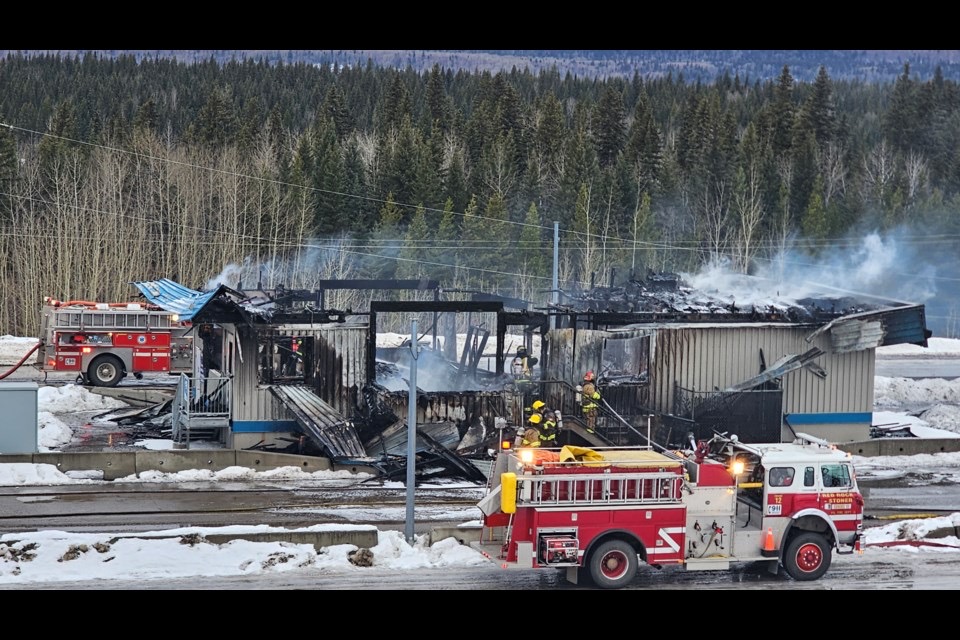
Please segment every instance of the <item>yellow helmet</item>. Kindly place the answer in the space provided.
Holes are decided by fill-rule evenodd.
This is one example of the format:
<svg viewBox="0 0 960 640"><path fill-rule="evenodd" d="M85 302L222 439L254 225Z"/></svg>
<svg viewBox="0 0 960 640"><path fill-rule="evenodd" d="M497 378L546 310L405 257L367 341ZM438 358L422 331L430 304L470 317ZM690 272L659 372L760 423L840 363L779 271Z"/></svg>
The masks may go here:
<svg viewBox="0 0 960 640"><path fill-rule="evenodd" d="M544 407L545 407L545 403L543 401L539 400L535 400L532 404L532 406L533 410L538 411Z"/></svg>
<svg viewBox="0 0 960 640"><path fill-rule="evenodd" d="M532 414L528 419L528 422L532 424L540 424L542 420L542 416L540 414L534 413L536 414Z"/></svg>

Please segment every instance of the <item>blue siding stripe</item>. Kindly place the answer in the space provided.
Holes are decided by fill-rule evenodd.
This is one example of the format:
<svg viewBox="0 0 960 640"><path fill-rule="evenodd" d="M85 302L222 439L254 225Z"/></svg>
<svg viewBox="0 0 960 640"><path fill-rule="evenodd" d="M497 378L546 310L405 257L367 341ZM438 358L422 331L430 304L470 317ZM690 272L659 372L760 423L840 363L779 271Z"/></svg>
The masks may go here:
<svg viewBox="0 0 960 640"><path fill-rule="evenodd" d="M846 412L844 413L824 413L790 414L785 417L788 423L795 426L800 425L829 424L861 424L865 423L872 424L873 416L872 412Z"/></svg>
<svg viewBox="0 0 960 640"><path fill-rule="evenodd" d="M238 421L234 420L231 430L236 433L267 432L300 432L300 427L296 421L288 420L271 420L249 421Z"/></svg>

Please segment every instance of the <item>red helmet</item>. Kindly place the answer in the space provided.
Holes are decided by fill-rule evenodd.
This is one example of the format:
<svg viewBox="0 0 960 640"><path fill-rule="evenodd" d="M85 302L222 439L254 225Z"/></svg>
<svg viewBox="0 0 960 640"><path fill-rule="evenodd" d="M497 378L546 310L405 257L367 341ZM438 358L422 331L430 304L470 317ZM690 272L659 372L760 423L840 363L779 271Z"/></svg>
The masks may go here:
<svg viewBox="0 0 960 640"><path fill-rule="evenodd" d="M590 381L594 379L594 372L592 370L585 372L583 380L584 379L586 381Z"/></svg>

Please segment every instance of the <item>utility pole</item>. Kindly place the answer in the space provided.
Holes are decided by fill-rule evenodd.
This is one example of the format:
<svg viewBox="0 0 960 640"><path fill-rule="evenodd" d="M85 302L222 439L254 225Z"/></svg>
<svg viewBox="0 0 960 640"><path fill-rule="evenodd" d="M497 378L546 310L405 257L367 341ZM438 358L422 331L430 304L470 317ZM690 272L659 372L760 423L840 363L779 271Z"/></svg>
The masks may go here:
<svg viewBox="0 0 960 640"><path fill-rule="evenodd" d="M550 317L550 329L556 329L556 317L555 313L559 300L559 284L558 279L559 259L558 255L559 249L559 222L554 220L554 238L553 255L552 278L552 298L553 308Z"/></svg>
<svg viewBox="0 0 960 640"><path fill-rule="evenodd" d="M414 519L416 424L417 359L419 353L417 319L412 319L411 334L409 384L407 430L406 479L406 507L405 536L408 543L413 545L415 536Z"/></svg>

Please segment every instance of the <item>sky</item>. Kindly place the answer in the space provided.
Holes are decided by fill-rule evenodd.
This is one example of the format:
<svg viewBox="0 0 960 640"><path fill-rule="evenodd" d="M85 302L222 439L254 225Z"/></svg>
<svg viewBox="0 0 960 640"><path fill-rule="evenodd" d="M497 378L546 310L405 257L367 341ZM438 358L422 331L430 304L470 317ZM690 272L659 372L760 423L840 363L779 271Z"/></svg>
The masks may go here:
<svg viewBox="0 0 960 640"><path fill-rule="evenodd" d="M177 536L260 532L280 529L264 526L191 527L132 533L42 531L7 533L0 530L0 587L88 580L115 580L254 575L292 571L363 572L347 560L354 545L337 545L317 551L311 544L234 541L224 544L182 544ZM874 424L905 424L919 437L960 437L960 380L935 379L914 380L877 377L875 383ZM258 482L313 482L355 474L342 471L306 472L296 466L260 472L236 466L219 471L194 470L171 474L154 471L106 482L93 473L73 472L66 474L49 464L5 463L0 464L0 486L87 484L134 482L180 483L254 480ZM125 403L92 393L77 385L38 388L39 450L54 451L70 442L75 416L108 415L111 410L126 408ZM374 566L398 570L483 565L491 562L482 554L449 538L428 545L427 536L416 536L410 545L402 532L378 528L378 544L372 548ZM944 516L901 520L866 528L864 554L960 553L960 537L927 537L931 532L960 525L960 512ZM853 457L858 479L898 476L907 465L945 470L960 479L960 452L905 456ZM878 349L878 357L960 357L960 340L932 338L928 349L905 344ZM31 338L1 336L0 341L0 377L37 341ZM463 524L479 524L481 514L478 508L468 508L455 513L425 514L417 508L415 516L443 520L462 517ZM377 527L373 525L320 524L292 531ZM172 441L149 439L137 444L152 449L173 448ZM355 517L366 522L377 521L368 513ZM902 410L926 404L924 409Z"/></svg>

